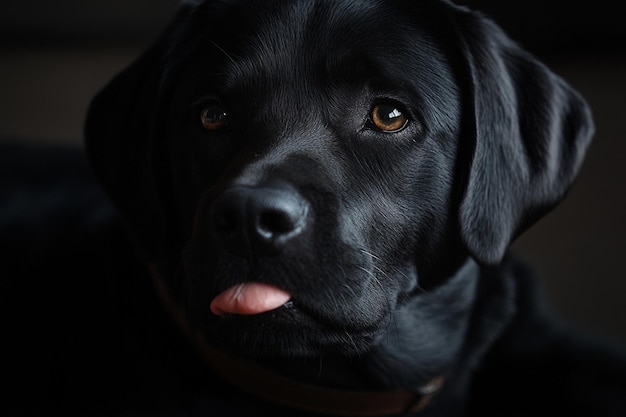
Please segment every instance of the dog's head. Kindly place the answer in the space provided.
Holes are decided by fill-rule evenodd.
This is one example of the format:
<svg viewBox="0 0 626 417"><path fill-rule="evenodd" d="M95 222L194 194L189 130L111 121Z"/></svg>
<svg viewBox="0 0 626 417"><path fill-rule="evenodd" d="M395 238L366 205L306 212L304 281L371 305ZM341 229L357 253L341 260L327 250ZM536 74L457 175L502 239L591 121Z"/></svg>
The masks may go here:
<svg viewBox="0 0 626 417"><path fill-rule="evenodd" d="M86 147L98 176L120 211L143 259L154 264L181 264L176 274L167 278L169 286L193 323L213 337L250 352L310 354L365 351L381 337L394 313L447 281L469 257L486 266L499 263L512 239L562 199L576 176L593 129L588 106L570 87L505 36L492 22L475 13L442 0L339 0L334 2L294 0L215 0L184 3L170 27L154 45L109 84L93 101L86 124ZM455 299L460 306L439 313L459 322L470 307Z"/></svg>

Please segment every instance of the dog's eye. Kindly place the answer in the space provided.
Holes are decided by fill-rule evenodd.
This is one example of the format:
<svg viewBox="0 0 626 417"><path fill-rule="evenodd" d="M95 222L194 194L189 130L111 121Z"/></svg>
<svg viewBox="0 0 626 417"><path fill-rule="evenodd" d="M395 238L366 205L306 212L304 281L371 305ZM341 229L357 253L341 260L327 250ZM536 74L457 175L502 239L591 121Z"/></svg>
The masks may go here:
<svg viewBox="0 0 626 417"><path fill-rule="evenodd" d="M384 132L391 133L401 131L407 124L409 119L398 106L391 104L377 104L372 109L369 116L369 122L372 128Z"/></svg>
<svg viewBox="0 0 626 417"><path fill-rule="evenodd" d="M228 123L228 115L224 109L217 103L210 103L202 108L200 117L203 128L207 130L212 131L218 130L224 128Z"/></svg>

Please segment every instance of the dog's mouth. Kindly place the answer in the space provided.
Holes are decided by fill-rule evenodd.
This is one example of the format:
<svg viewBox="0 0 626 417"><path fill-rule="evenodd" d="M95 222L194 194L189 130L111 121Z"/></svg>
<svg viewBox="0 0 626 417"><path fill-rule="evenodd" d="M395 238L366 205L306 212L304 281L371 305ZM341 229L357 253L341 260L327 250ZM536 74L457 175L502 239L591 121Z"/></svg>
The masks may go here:
<svg viewBox="0 0 626 417"><path fill-rule="evenodd" d="M382 319L357 325L336 318L336 314L328 314L326 309L312 308L309 303L294 296L286 290L272 284L255 281L247 281L233 285L214 296L209 303L210 316L192 326L203 333L211 343L233 350L252 357L266 357L284 354L290 356L308 356L328 352L351 350L357 353L372 343L380 332Z"/></svg>
<svg viewBox="0 0 626 417"><path fill-rule="evenodd" d="M210 305L211 312L218 317L226 314L253 315L260 314L274 310L283 306L291 300L291 295L287 292L273 285L257 282L244 282L229 288L221 293L213 299Z"/></svg>

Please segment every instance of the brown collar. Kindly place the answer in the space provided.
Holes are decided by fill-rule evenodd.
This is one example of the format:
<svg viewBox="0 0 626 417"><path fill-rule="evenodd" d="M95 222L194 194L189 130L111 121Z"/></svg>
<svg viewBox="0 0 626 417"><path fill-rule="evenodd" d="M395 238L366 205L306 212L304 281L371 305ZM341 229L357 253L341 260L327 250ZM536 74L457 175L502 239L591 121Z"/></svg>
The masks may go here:
<svg viewBox="0 0 626 417"><path fill-rule="evenodd" d="M171 299L156 267L150 265L149 270L159 293L166 305L173 313L182 329L195 340L201 354L213 371L228 382L257 397L272 403L306 412L338 416L389 416L398 414L415 413L424 409L430 402L432 398L442 388L445 377L436 377L424 386L414 391L403 389L368 391L325 388L295 380L270 371L220 349L210 346L203 337L192 330L182 314Z"/></svg>

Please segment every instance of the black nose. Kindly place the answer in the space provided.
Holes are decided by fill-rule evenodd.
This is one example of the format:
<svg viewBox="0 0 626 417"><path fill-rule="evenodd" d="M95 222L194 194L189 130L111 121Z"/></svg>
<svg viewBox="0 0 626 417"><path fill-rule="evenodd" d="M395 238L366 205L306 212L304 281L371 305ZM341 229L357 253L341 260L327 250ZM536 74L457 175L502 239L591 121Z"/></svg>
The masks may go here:
<svg viewBox="0 0 626 417"><path fill-rule="evenodd" d="M309 204L296 190L283 184L267 186L240 186L227 189L213 202L211 214L211 223L215 240L231 253L242 254L247 253L251 250L263 253L275 253L283 249L286 243L298 236L306 227Z"/></svg>

